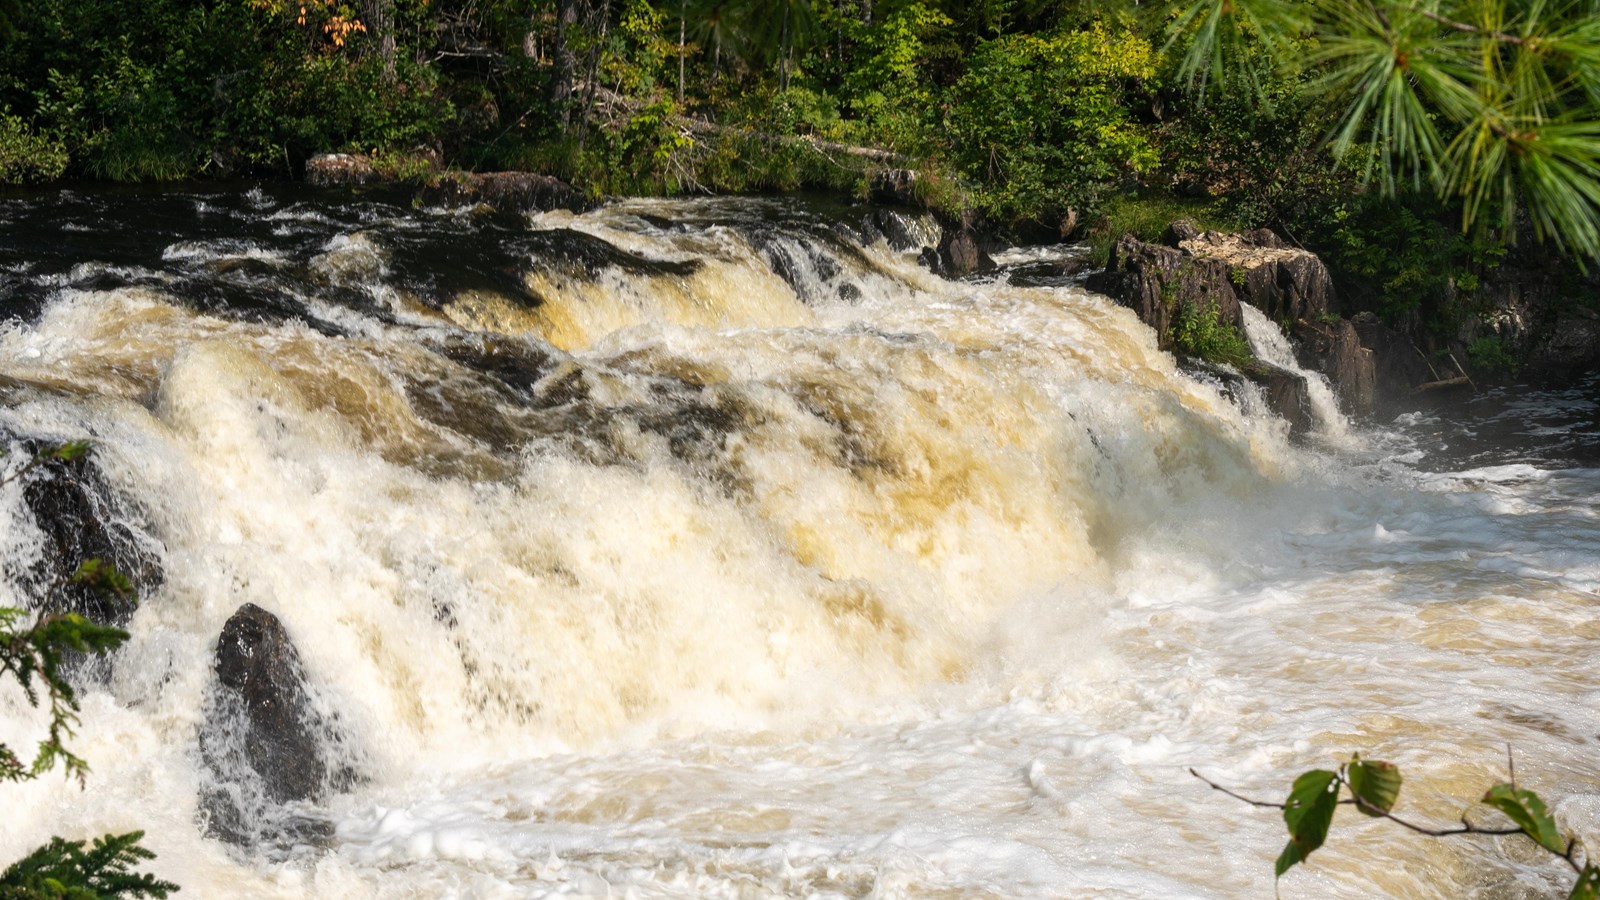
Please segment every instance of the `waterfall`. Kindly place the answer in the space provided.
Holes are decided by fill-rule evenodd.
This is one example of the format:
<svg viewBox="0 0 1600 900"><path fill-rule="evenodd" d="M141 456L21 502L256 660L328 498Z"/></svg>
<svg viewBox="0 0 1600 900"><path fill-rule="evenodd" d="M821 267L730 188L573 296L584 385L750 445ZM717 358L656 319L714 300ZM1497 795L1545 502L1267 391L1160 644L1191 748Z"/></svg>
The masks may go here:
<svg viewBox="0 0 1600 900"><path fill-rule="evenodd" d="M1337 443L1348 440L1350 436L1349 422L1340 410L1335 393L1324 374L1300 367L1288 338L1263 312L1251 305L1240 303L1245 333L1254 354L1263 361L1296 374L1305 380L1312 413L1321 438Z"/></svg>

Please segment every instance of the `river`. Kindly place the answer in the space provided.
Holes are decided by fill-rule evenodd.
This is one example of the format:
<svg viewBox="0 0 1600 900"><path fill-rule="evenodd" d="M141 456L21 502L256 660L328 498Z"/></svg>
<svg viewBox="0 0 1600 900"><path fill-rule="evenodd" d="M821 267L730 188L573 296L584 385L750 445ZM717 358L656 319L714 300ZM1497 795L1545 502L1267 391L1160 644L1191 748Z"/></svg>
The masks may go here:
<svg viewBox="0 0 1600 900"><path fill-rule="evenodd" d="M160 569L109 669L85 675L77 750L94 769L82 792L56 778L0 787L0 861L47 840L144 828L156 871L195 897L1270 897L1282 821L1208 789L1188 769L1262 799L1281 799L1296 773L1361 755L1401 765L1402 813L1447 825L1506 771L1509 744L1520 784L1544 792L1569 831L1600 837L1600 382L1554 392L1508 388L1290 442L1282 422L1182 373L1131 313L1049 272L1048 253L1010 253L999 278L949 283L864 231L859 207L778 199L622 200L589 212L513 216L415 207L407 196L216 184L189 188L54 190L0 197L0 433L58 441L88 436L107 491L101 512ZM264 839L248 851L206 836L202 795L240 777L201 752L217 633L246 601L278 615L297 647L313 699L339 733L322 748L358 778L284 814L325 823L317 840ZM1517 897L1553 894L1571 875L1511 840L1422 838L1343 810L1327 846L1282 881L1284 897ZM0 490L0 605L32 605L45 540L17 482ZM9 687L0 697L0 742L28 747L44 718Z"/></svg>

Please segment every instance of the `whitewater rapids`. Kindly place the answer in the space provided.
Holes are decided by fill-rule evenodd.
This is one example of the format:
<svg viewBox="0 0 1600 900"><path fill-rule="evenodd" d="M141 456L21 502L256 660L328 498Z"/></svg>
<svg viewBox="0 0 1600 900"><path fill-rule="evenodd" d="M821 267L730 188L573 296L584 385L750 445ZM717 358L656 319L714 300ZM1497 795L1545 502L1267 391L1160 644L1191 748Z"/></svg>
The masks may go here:
<svg viewBox="0 0 1600 900"><path fill-rule="evenodd" d="M633 201L517 219L411 207L379 197L213 188L137 197L44 194L0 200L0 229L33 236L0 257L13 317L0 327L0 427L13 434L94 440L97 464L166 574L133 618L108 678L87 685L76 749L94 768L85 792L52 779L0 789L0 861L47 840L144 828L156 871L195 897L1267 897L1282 821L1208 790L1188 767L1256 796L1279 799L1297 773L1361 754L1401 765L1406 813L1446 824L1503 773L1510 743L1521 784L1546 793L1569 831L1600 837L1600 478L1595 391L1555 396L1572 453L1462 455L1453 420L1422 414L1302 447L1266 412L1245 413L1178 368L1131 313L1076 286L1008 270L990 281L943 282L840 211L769 200ZM296 643L317 698L350 728L349 758L366 780L299 812L333 823L323 844L244 852L203 836L198 736L217 632L245 601L277 614ZM1342 812L1329 845L1281 885L1292 897L1523 897L1556 890L1564 873L1513 843L1426 840ZM0 606L32 604L22 572L46 547L16 484L0 489ZM0 693L0 743L28 747L44 719L11 690Z"/></svg>

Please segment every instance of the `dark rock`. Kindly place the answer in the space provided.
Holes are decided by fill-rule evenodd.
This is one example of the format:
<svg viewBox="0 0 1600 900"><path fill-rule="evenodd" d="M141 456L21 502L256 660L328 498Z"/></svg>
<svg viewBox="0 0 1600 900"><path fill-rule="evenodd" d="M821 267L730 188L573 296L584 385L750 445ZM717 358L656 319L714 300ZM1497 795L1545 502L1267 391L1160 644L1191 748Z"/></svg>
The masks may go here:
<svg viewBox="0 0 1600 900"><path fill-rule="evenodd" d="M284 803L319 799L331 791L345 790L358 780L338 717L316 708L296 650L279 619L259 607L246 602L226 622L218 640L214 666L216 678L206 697L200 744L202 761L210 779L202 788L201 802L208 834L243 846L287 838L298 839L306 820L285 814Z"/></svg>
<svg viewBox="0 0 1600 900"><path fill-rule="evenodd" d="M1080 223L1079 215L1077 210L1069 207L1065 211L1058 225L1058 235L1061 240L1067 240L1077 230Z"/></svg>
<svg viewBox="0 0 1600 900"><path fill-rule="evenodd" d="M934 272L946 278L955 279L974 274L984 274L994 271L997 267L994 261L983 248L977 233L969 227L946 229L937 249L930 251L926 248L919 259Z"/></svg>
<svg viewBox="0 0 1600 900"><path fill-rule="evenodd" d="M484 204L502 213L523 214L561 209L581 211L593 206L579 191L562 181L548 176L522 172L494 172L490 173L460 173L442 177L421 192L420 201L427 205L451 208L468 207Z"/></svg>
<svg viewBox="0 0 1600 900"><path fill-rule="evenodd" d="M1316 424L1312 409L1308 386L1304 376L1275 366L1260 364L1246 373L1247 377L1261 388L1268 407L1288 423L1291 437L1308 433Z"/></svg>
<svg viewBox="0 0 1600 900"><path fill-rule="evenodd" d="M358 185L367 184L378 180L379 176L369 160L359 155L337 153L312 156L306 163L306 181L313 185L324 186Z"/></svg>
<svg viewBox="0 0 1600 900"><path fill-rule="evenodd" d="M1373 352L1363 347L1356 326L1348 320L1339 319L1330 321L1297 321L1293 329L1300 365L1326 374L1344 412L1349 415L1370 416L1374 408L1376 383L1376 366Z"/></svg>
<svg viewBox="0 0 1600 900"><path fill-rule="evenodd" d="M1429 382L1439 380L1422 354L1406 337L1385 325L1371 311L1356 314L1351 320L1362 345L1371 351L1374 358L1376 395L1387 397L1408 396L1416 386Z"/></svg>
<svg viewBox="0 0 1600 900"><path fill-rule="evenodd" d="M907 169L898 168L881 170L872 176L869 183L869 196L872 202L908 206L918 205L915 191L917 172Z"/></svg>
<svg viewBox="0 0 1600 900"><path fill-rule="evenodd" d="M1172 348L1171 324L1178 310L1189 303L1216 309L1220 321L1237 328L1243 324L1239 301L1230 279L1231 271L1226 262L1194 256L1180 249L1145 243L1125 234L1113 247L1106 270L1090 276L1086 283L1089 288L1107 295L1120 304L1129 308L1156 331L1159 345L1164 351Z"/></svg>
<svg viewBox="0 0 1600 900"><path fill-rule="evenodd" d="M864 223L868 240L881 236L892 249L898 252L905 252L919 247L922 241L913 221L906 214L888 209L873 209Z"/></svg>
<svg viewBox="0 0 1600 900"><path fill-rule="evenodd" d="M1534 344L1525 364L1525 374L1536 380L1562 381L1572 379L1575 374L1593 371L1600 367L1600 320L1587 310L1559 316L1541 340Z"/></svg>
<svg viewBox="0 0 1600 900"><path fill-rule="evenodd" d="M26 586L34 601L50 612L77 613L99 623L122 626L130 619L138 597L159 588L164 578L158 543L148 535L134 510L113 491L91 456L72 461L53 460L32 470L22 488L23 500L43 538L42 556L25 571L7 573ZM79 586L63 585L84 561L99 558L130 578L135 596L125 598ZM17 457L32 458L45 444L36 440L22 440L0 433L0 439Z"/></svg>
<svg viewBox="0 0 1600 900"><path fill-rule="evenodd" d="M1306 379L1300 374L1268 364L1257 362L1242 371L1192 358L1180 360L1182 370L1199 380L1213 384L1234 404L1249 412L1255 403L1249 396L1253 389L1269 411L1283 419L1288 424L1290 437L1298 437L1310 432L1316 423Z"/></svg>
<svg viewBox="0 0 1600 900"><path fill-rule="evenodd" d="M1160 239L1162 245L1175 249L1179 249L1183 241L1192 240L1198 237L1200 233L1199 229L1191 222L1183 218L1170 223Z"/></svg>

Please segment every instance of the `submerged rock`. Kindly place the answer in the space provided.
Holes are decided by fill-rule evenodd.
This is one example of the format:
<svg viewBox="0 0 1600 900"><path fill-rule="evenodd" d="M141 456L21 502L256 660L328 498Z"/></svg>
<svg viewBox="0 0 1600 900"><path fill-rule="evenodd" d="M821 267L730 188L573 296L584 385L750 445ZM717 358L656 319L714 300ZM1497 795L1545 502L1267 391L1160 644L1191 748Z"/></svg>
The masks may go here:
<svg viewBox="0 0 1600 900"><path fill-rule="evenodd" d="M201 789L206 833L232 843L248 846L286 838L300 841L318 830L310 820L287 814L285 804L319 799L329 792L348 789L359 777L351 761L349 743L336 714L319 709L309 688L293 642L277 617L252 603L245 603L228 619L219 636L214 664L216 678L207 693L199 745L207 780Z"/></svg>
<svg viewBox="0 0 1600 900"><path fill-rule="evenodd" d="M1253 388L1267 408L1287 424L1292 438L1311 432L1316 423L1308 383L1304 375L1270 364L1257 362L1242 370L1190 358L1181 360L1180 367L1189 374L1216 385L1225 396L1236 405L1250 409L1244 394Z"/></svg>
<svg viewBox="0 0 1600 900"><path fill-rule="evenodd" d="M22 488L23 501L43 539L40 556L24 570L7 573L27 587L34 600L49 612L80 614L96 622L120 626L126 624L136 607L136 598L158 588L165 578L157 542L146 533L133 509L113 489L90 455L73 461L52 460L32 470ZM108 563L130 579L134 596L126 597L65 584L82 563L92 558ZM0 440L14 455L30 457L46 445L38 440L19 440L0 431Z"/></svg>

